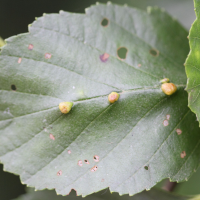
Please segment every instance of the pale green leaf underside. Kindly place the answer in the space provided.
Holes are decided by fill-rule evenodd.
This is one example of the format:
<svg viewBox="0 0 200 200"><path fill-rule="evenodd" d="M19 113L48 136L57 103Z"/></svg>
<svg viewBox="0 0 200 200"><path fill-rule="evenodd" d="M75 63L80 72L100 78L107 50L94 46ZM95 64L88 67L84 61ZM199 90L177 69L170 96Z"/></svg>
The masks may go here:
<svg viewBox="0 0 200 200"><path fill-rule="evenodd" d="M187 33L179 24L164 12L156 8L150 9L146 12L131 8L108 4L109 5L96 5L86 10L86 14L74 14L61 11L60 14L46 15L34 22L30 28L30 33L21 35L7 39L7 44L3 49L0 58L0 158L6 170L20 175L23 182L40 190L46 188L51 189L55 188L58 194L67 195L72 188L77 189L77 194L85 196L108 187L112 191L132 195L145 189L149 189L164 178L169 177L174 181L182 181L188 178L199 165L200 147L200 137L198 124L195 116L187 106L187 94L184 90L186 79L183 63L188 52ZM159 80L165 76L178 86L178 91L168 98L161 90ZM73 101L74 105L71 112L65 116L58 110L58 104L64 101ZM108 94L114 91L121 93L119 101L111 105L107 99ZM126 47L128 51L126 60L120 60L117 56L117 50L121 47ZM111 55L105 63L100 60L100 55L107 53ZM102 27L101 22L105 17L110 21L107 27ZM159 50L159 55L155 57L150 54L151 49ZM163 123L167 116L171 116L166 127ZM92 160L95 155L99 155L99 163ZM16 85L17 91L11 91L11 85ZM97 165L97 171L91 173L91 168ZM51 58L45 59L45 53L51 54ZM175 129L181 129L182 134L178 135ZM79 160L83 161L83 167L77 164ZM180 156L183 151L187 152L184 158ZM29 44L33 44L33 50L28 49ZM50 139L50 133L54 136L56 140ZM83 160L88 160L90 164L86 164ZM56 175L60 171L60 176Z"/></svg>
<svg viewBox="0 0 200 200"><path fill-rule="evenodd" d="M132 196L126 195L120 196L116 193L112 193L112 195L107 189L104 191L102 191L88 196L83 199L86 200L191 200L193 199L185 196L180 196L167 192L157 189L151 189L153 190L147 192L145 191L136 195ZM68 195L70 196L60 196L56 195L55 191L46 191L48 190L34 192L32 189L29 189L27 194L25 194L21 196L14 200L80 200L84 198L77 196L76 195L75 191L73 191Z"/></svg>

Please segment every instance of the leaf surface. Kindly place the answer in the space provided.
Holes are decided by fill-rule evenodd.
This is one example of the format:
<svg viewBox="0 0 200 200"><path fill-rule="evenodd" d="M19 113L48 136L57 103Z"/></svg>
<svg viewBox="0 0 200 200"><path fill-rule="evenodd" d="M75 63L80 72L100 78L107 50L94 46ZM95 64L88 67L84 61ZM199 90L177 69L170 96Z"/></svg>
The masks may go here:
<svg viewBox="0 0 200 200"><path fill-rule="evenodd" d="M0 58L0 159L6 170L20 175L22 182L39 190L46 188L51 189L55 188L58 194L67 195L73 187L79 195L85 196L108 187L112 191L132 195L145 189L149 189L164 178L169 177L174 181L186 181L199 166L200 146L200 137L198 123L195 116L188 107L187 94L185 90L186 78L183 63L188 51L187 33L180 24L163 11L157 8L149 8L147 12L141 11L136 9L109 4L105 5L98 4L86 10L86 14L74 14L61 11L60 14L49 14L37 19L29 29L29 33L12 37L6 40L7 44L3 49ZM171 96L166 96L161 90L160 80L165 77L178 86L177 92ZM68 101L75 103L69 114L65 115L61 113L58 107L59 103ZM112 92L117 92L121 94L119 100L113 104L108 103L108 95ZM121 52L126 59L119 59ZM92 170L97 165L96 171Z"/></svg>

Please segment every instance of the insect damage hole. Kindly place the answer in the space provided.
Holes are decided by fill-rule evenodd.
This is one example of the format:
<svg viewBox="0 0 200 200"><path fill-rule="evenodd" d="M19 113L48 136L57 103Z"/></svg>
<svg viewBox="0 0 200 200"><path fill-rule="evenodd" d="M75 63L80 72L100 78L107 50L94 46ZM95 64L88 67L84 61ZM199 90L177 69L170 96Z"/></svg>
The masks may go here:
<svg viewBox="0 0 200 200"><path fill-rule="evenodd" d="M57 173L57 176L61 176L62 175L62 171L60 169Z"/></svg>
<svg viewBox="0 0 200 200"><path fill-rule="evenodd" d="M99 156L97 155L96 154L93 158L95 162L99 162Z"/></svg>
<svg viewBox="0 0 200 200"><path fill-rule="evenodd" d="M91 168L91 172L95 172L98 168L97 166L93 166L95 167Z"/></svg>
<svg viewBox="0 0 200 200"><path fill-rule="evenodd" d="M104 27L107 27L109 23L109 20L106 18L105 18L101 21L101 25Z"/></svg>
<svg viewBox="0 0 200 200"><path fill-rule="evenodd" d="M16 87L13 83L11 86L11 89L14 91L16 91L17 88Z"/></svg>
<svg viewBox="0 0 200 200"><path fill-rule="evenodd" d="M144 169L147 170L150 168L148 166L144 166Z"/></svg>
<svg viewBox="0 0 200 200"><path fill-rule="evenodd" d="M126 59L128 50L127 49L126 47L121 47L117 49L117 56L121 59L123 60Z"/></svg>
<svg viewBox="0 0 200 200"><path fill-rule="evenodd" d="M90 164L88 160L84 160L84 161L86 164Z"/></svg>
<svg viewBox="0 0 200 200"><path fill-rule="evenodd" d="M159 55L159 51L155 49L151 49L149 52L151 55L157 57Z"/></svg>

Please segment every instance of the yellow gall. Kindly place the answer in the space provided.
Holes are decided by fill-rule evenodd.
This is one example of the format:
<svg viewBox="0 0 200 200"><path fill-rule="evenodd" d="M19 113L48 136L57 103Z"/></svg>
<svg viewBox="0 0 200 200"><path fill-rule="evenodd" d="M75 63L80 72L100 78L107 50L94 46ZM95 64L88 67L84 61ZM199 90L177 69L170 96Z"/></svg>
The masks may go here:
<svg viewBox="0 0 200 200"><path fill-rule="evenodd" d="M166 83L162 84L161 88L163 92L167 95L171 95L177 91L177 88L175 84L171 83Z"/></svg>
<svg viewBox="0 0 200 200"><path fill-rule="evenodd" d="M112 103L116 102L119 98L120 96L117 92L113 92L109 94L108 99L109 102Z"/></svg>
<svg viewBox="0 0 200 200"><path fill-rule="evenodd" d="M62 102L59 104L59 108L61 112L65 114L69 113L73 105L73 103L71 102Z"/></svg>
<svg viewBox="0 0 200 200"><path fill-rule="evenodd" d="M169 83L170 82L169 78L165 78L163 79L162 79L159 81L163 84L164 83Z"/></svg>

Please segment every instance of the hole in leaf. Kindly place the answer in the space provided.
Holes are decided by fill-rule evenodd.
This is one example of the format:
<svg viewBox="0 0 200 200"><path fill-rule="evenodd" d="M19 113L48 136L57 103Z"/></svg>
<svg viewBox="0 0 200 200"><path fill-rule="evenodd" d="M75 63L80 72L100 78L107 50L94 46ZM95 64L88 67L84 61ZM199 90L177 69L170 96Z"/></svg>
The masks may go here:
<svg viewBox="0 0 200 200"><path fill-rule="evenodd" d="M150 168L148 166L144 166L144 169L147 170Z"/></svg>
<svg viewBox="0 0 200 200"><path fill-rule="evenodd" d="M16 89L17 89L15 85L13 85L15 84L11 85L11 89L14 91L16 91Z"/></svg>
<svg viewBox="0 0 200 200"><path fill-rule="evenodd" d="M32 50L34 46L31 44L29 44L28 49L31 50Z"/></svg>
<svg viewBox="0 0 200 200"><path fill-rule="evenodd" d="M95 162L99 162L99 156L97 155L96 154L93 158Z"/></svg>
<svg viewBox="0 0 200 200"><path fill-rule="evenodd" d="M123 47L121 47L117 50L117 54L119 58L123 60L126 59L127 53L128 52L127 48Z"/></svg>
<svg viewBox="0 0 200 200"><path fill-rule="evenodd" d="M84 160L84 161L86 164L90 164L88 160Z"/></svg>
<svg viewBox="0 0 200 200"><path fill-rule="evenodd" d="M159 55L159 51L155 49L152 49L149 51L152 56L156 56L155 57Z"/></svg>
<svg viewBox="0 0 200 200"><path fill-rule="evenodd" d="M107 27L109 23L109 20L106 18L105 18L101 21L101 25L104 27Z"/></svg>

